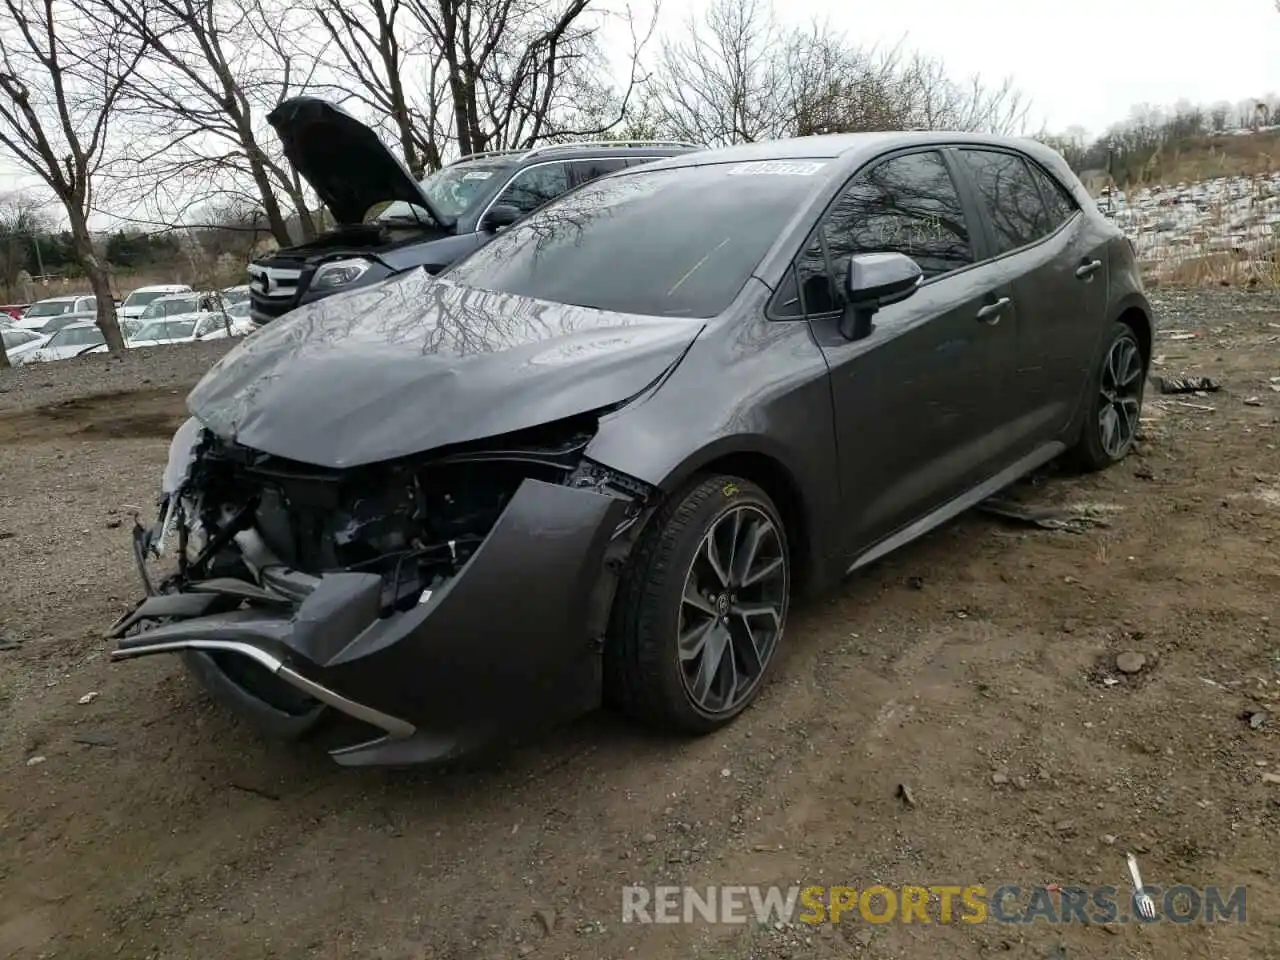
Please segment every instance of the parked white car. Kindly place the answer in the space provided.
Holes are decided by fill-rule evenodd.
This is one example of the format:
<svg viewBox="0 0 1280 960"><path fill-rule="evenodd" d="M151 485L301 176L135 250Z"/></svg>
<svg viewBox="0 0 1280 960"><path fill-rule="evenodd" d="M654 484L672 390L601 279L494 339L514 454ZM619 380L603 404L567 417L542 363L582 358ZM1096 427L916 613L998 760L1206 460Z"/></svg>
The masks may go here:
<svg viewBox="0 0 1280 960"><path fill-rule="evenodd" d="M3 342L5 350L11 365L18 366L26 362L34 352L40 348L50 337L32 330L9 326L0 329L0 338Z"/></svg>
<svg viewBox="0 0 1280 960"><path fill-rule="evenodd" d="M29 355L26 359L25 363L45 362L72 358L86 353L105 352L107 348L105 340L96 323L86 321L68 325L50 336L47 341Z"/></svg>
<svg viewBox="0 0 1280 960"><path fill-rule="evenodd" d="M246 284L223 288L220 292L223 299L228 305L243 303L248 303L250 296L250 286Z"/></svg>
<svg viewBox="0 0 1280 960"><path fill-rule="evenodd" d="M89 295L75 295L77 296L54 297L38 301L30 305L16 323L18 327L25 329L38 329L53 317L68 313L96 311L96 297Z"/></svg>
<svg viewBox="0 0 1280 960"><path fill-rule="evenodd" d="M175 294L192 292L192 288L188 285L182 284L165 284L140 287L130 292L121 305L118 312L120 316L130 318L140 318L149 305L159 298Z"/></svg>

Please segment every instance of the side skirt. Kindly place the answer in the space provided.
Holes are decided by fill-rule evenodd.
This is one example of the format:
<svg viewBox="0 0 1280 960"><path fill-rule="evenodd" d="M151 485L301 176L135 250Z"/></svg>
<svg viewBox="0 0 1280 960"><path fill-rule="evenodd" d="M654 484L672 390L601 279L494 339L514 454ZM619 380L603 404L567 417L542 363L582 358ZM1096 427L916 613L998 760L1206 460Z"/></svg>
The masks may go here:
<svg viewBox="0 0 1280 960"><path fill-rule="evenodd" d="M911 542L983 501L1028 473L1047 463L1064 452L1068 448L1062 441L1054 441L1038 448L982 483L960 495L881 541L857 557L846 571L846 575L875 561Z"/></svg>

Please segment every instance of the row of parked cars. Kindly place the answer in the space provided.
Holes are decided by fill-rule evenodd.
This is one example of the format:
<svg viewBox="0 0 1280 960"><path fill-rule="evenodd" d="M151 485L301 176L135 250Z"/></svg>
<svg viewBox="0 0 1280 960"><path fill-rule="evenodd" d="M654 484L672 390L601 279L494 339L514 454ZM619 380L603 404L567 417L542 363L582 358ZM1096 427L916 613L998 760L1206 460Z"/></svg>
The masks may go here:
<svg viewBox="0 0 1280 960"><path fill-rule="evenodd" d="M117 316L127 347L145 347L248 335L256 326L249 318L248 287L233 287L215 291L194 291L189 285L169 284L137 288L117 305ZM97 299L89 294L48 298L32 304L14 319L0 319L0 336L11 364L52 361L107 350L105 339L96 322Z"/></svg>

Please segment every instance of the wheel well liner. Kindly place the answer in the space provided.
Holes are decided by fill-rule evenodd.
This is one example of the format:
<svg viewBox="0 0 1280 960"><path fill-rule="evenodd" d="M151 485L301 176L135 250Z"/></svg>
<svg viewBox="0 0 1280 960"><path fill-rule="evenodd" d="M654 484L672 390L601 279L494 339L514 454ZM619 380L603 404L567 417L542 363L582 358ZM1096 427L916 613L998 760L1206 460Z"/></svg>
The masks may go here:
<svg viewBox="0 0 1280 960"><path fill-rule="evenodd" d="M1137 306L1129 306L1116 319L1131 328L1137 336L1144 360L1148 366L1152 357L1153 343L1153 333L1151 321L1146 312Z"/></svg>

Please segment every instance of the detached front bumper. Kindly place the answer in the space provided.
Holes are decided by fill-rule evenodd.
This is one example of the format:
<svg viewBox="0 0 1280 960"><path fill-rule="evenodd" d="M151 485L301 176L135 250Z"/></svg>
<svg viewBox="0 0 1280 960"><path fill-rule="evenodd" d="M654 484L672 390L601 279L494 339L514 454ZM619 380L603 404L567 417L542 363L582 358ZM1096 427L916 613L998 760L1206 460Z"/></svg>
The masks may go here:
<svg viewBox="0 0 1280 960"><path fill-rule="evenodd" d="M338 762L349 765L400 764L440 761L582 713L600 703L601 646L626 538L620 535L629 501L598 492L525 479L487 537L458 574L407 611L382 614L382 579L375 574L336 572L314 577L293 573L274 585L265 572L262 585L229 579L193 583L181 593L150 596L109 631L118 641L112 660L180 652L199 658L205 669L217 669L213 658L242 657L309 697L378 731L376 737L330 751ZM238 698L249 715L267 707L242 687ZM233 683L223 671L204 682ZM162 623L129 636L140 622Z"/></svg>

